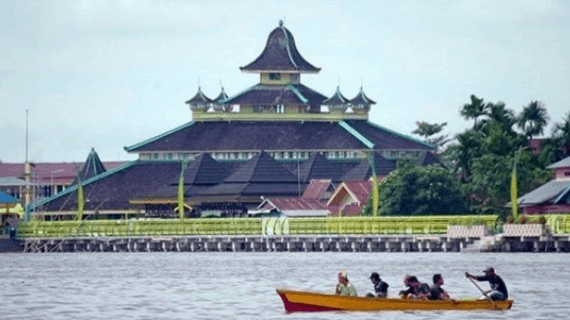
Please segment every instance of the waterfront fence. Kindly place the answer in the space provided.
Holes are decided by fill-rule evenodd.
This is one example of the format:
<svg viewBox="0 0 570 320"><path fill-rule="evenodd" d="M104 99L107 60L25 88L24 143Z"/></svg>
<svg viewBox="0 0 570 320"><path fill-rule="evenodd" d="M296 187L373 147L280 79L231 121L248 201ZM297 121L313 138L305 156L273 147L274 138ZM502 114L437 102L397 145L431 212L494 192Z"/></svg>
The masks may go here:
<svg viewBox="0 0 570 320"><path fill-rule="evenodd" d="M456 216L357 217L323 218L242 218L192 219L147 219L113 220L55 221L31 221L20 224L17 230L17 236L21 238L34 237L112 237L135 236L221 235L337 235L343 234L348 235L352 234L357 235L442 235L447 233L448 227L455 225L469 226L478 225L486 225L489 230L496 233L501 230L496 215L460 215ZM570 214L552 214L544 215L546 222L553 234L570 234ZM531 216L527 223L538 223L541 216Z"/></svg>
<svg viewBox="0 0 570 320"><path fill-rule="evenodd" d="M215 235L311 235L324 234L337 235L341 234L414 235L438 235L445 234L450 225L478 225L485 224L491 231L496 229L497 215L462 215L460 216L426 216L404 217L351 217L329 218L229 218L207 219L147 219L113 220L55 221L32 221L23 223L18 227L17 236L21 238L32 237L105 237L140 236Z"/></svg>

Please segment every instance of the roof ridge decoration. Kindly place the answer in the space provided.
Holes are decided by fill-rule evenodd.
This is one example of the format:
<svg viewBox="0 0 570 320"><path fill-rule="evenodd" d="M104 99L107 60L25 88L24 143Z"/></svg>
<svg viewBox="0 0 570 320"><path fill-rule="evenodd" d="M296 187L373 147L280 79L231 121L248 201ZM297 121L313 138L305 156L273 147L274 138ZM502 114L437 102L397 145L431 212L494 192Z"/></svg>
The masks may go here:
<svg viewBox="0 0 570 320"><path fill-rule="evenodd" d="M431 149L435 149L434 146L426 142L416 138L397 132L382 126L370 121L366 120L365 122L377 128L398 136L420 144L425 146Z"/></svg>
<svg viewBox="0 0 570 320"><path fill-rule="evenodd" d="M342 120L338 122L339 125L353 136L356 138L368 148L370 149L374 149L375 145L375 144L365 137L360 133L349 125L348 123L343 120Z"/></svg>
<svg viewBox="0 0 570 320"><path fill-rule="evenodd" d="M293 92L299 99L305 103L309 102L309 100L303 96L301 92L299 92L293 85L289 84L285 87L287 88Z"/></svg>
<svg viewBox="0 0 570 320"><path fill-rule="evenodd" d="M293 35L288 29L284 27L281 20L278 25L269 35L265 47L261 54L252 62L245 66L239 68L245 72L252 72L256 73L267 72L311 73L316 73L320 71L320 68L315 67L303 58L296 47Z"/></svg>
<svg viewBox="0 0 570 320"><path fill-rule="evenodd" d="M128 152L135 151L135 150L153 142L161 139L169 135L173 134L177 132L185 129L193 125L195 121L191 121L187 123L175 128L163 133L133 145L123 147L124 150Z"/></svg>

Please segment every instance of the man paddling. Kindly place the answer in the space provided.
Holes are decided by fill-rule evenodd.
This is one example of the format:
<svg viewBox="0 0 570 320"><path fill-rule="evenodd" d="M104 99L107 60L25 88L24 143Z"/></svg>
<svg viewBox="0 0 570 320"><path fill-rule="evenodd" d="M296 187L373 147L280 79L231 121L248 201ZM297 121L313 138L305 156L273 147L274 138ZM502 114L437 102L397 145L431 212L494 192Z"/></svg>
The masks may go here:
<svg viewBox="0 0 570 320"><path fill-rule="evenodd" d="M496 301L504 300L508 299L508 293L507 288L502 278L496 275L493 267L489 267L482 272L484 272L484 276L475 276L467 272L465 273L466 277L479 281L488 281L492 289L484 292L485 296L492 300L498 300Z"/></svg>
<svg viewBox="0 0 570 320"><path fill-rule="evenodd" d="M355 287L350 282L347 277L347 272L346 270L342 270L338 272L338 282L335 287L335 293L340 295L351 296L357 296L357 293Z"/></svg>
<svg viewBox="0 0 570 320"><path fill-rule="evenodd" d="M382 281L378 273L374 272L370 275L370 279L374 286L375 292L375 294L369 293L365 296L370 297L386 298L388 294L388 289L389 285L386 282Z"/></svg>

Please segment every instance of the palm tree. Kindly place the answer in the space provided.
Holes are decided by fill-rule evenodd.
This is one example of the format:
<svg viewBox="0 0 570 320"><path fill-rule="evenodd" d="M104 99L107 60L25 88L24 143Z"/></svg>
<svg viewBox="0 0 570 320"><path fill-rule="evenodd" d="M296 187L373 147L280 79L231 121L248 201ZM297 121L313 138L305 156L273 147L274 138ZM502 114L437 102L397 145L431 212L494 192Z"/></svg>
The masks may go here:
<svg viewBox="0 0 570 320"><path fill-rule="evenodd" d="M456 135L457 144L451 146L447 148L446 152L455 164L454 171L461 176L462 180L467 180L471 175L471 164L473 160L481 155L481 135L477 132L472 130L468 130L463 133Z"/></svg>
<svg viewBox="0 0 570 320"><path fill-rule="evenodd" d="M493 122L499 124L502 130L510 134L514 132L512 127L516 122L516 118L513 111L509 109L507 109L505 104L500 101L496 103L487 103L486 107L488 111L486 114L487 118L482 121L482 125L483 129L489 129L490 128L489 124ZM488 131L490 130L483 130Z"/></svg>
<svg viewBox="0 0 570 320"><path fill-rule="evenodd" d="M538 101L531 101L528 105L524 107L518 119L517 124L519 128L523 131L525 135L529 140L530 145L532 141L532 137L536 135L543 134L545 128L550 118L549 117L546 109L543 103Z"/></svg>
<svg viewBox="0 0 570 320"><path fill-rule="evenodd" d="M474 95L470 96L471 104L465 104L460 112L461 115L466 119L474 119L475 121L474 127L477 127L477 119L482 116L487 114L487 105L482 101L485 99L479 99Z"/></svg>

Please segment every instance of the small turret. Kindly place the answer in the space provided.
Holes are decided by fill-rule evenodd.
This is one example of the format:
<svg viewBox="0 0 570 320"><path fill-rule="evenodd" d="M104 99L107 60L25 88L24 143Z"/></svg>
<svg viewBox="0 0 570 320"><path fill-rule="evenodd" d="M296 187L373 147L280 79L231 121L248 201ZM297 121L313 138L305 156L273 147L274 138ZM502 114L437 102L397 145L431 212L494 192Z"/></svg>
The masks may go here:
<svg viewBox="0 0 570 320"><path fill-rule="evenodd" d="M359 92L356 97L352 99L349 101L353 109L356 113L367 113L370 109L371 104L376 104L376 102L368 98L364 93L362 87L361 87Z"/></svg>
<svg viewBox="0 0 570 320"><path fill-rule="evenodd" d="M349 105L349 100L345 97L344 97L340 91L339 87L337 86L336 92L330 98L323 101L322 104L328 106L330 112L335 113L344 113L348 107Z"/></svg>
<svg viewBox="0 0 570 320"><path fill-rule="evenodd" d="M223 87L222 86L220 94L213 100L213 107L214 111L219 112L226 111L226 108L230 107L225 105L222 102L228 99L228 95L225 92Z"/></svg>
<svg viewBox="0 0 570 320"><path fill-rule="evenodd" d="M200 86L197 93L194 97L184 103L189 104L191 110L194 111L198 111L207 112L209 108L213 101L209 98L202 92Z"/></svg>

